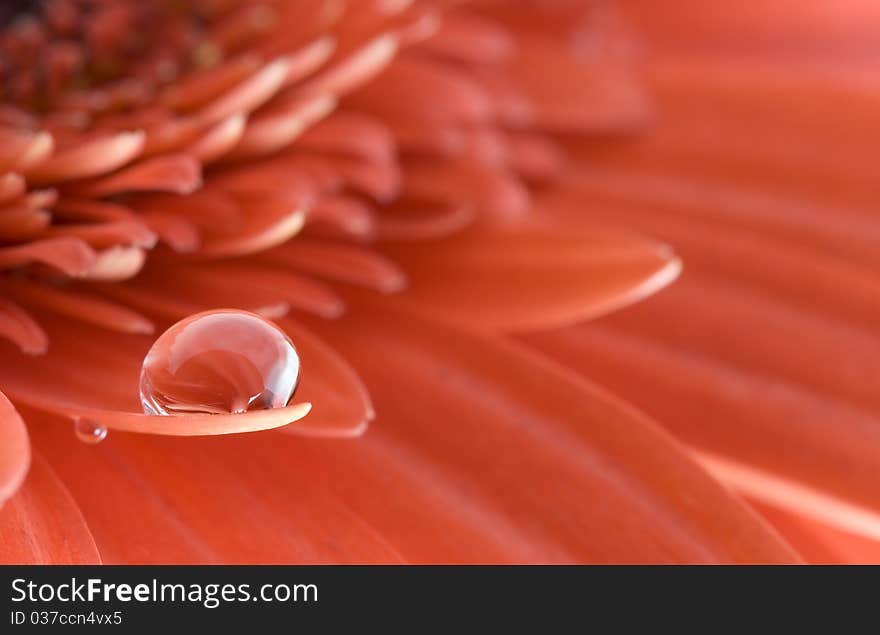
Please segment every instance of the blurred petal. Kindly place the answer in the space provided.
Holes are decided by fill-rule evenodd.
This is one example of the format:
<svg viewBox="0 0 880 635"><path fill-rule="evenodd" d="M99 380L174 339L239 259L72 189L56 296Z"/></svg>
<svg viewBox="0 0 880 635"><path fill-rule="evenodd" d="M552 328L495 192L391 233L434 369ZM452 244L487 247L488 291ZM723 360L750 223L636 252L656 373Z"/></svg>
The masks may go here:
<svg viewBox="0 0 880 635"><path fill-rule="evenodd" d="M14 497L10 499L0 511L0 534L4 537L0 543L0 564L99 564L101 560L91 534L75 501L45 460L37 454L34 459L26 481ZM93 481L93 487L98 490L103 489Z"/></svg>
<svg viewBox="0 0 880 635"><path fill-rule="evenodd" d="M4 394L0 391L0 506L15 493L23 481L30 465L31 452L26 428L21 418Z"/></svg>

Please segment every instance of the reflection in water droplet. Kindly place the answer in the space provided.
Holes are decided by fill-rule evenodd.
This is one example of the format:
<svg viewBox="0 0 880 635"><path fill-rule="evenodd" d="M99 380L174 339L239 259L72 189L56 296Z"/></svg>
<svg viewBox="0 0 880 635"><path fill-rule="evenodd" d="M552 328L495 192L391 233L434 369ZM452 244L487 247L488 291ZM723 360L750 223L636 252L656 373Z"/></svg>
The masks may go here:
<svg viewBox="0 0 880 635"><path fill-rule="evenodd" d="M74 431L78 439L83 442L89 444L96 444L102 441L106 438L108 432L106 427L86 418L76 418L74 421Z"/></svg>
<svg viewBox="0 0 880 635"><path fill-rule="evenodd" d="M140 380L140 397L144 413L155 415L169 415L195 413L233 413L286 406L298 384L300 365L299 357L290 339L274 324L255 314L234 310L216 310L193 315L175 324L157 339L144 360Z"/></svg>

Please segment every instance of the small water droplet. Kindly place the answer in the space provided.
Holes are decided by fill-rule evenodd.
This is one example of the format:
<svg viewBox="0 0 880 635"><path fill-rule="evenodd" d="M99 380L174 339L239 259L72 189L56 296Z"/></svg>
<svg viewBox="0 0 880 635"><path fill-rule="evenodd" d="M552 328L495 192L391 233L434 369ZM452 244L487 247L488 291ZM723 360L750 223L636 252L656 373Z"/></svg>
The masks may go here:
<svg viewBox="0 0 880 635"><path fill-rule="evenodd" d="M200 413L240 413L244 411L285 407L298 384L300 365L299 356L290 339L275 325L256 314L235 310L216 310L193 315L172 326L158 338L144 359L140 379L140 398L144 412L153 415L170 415Z"/></svg>
<svg viewBox="0 0 880 635"><path fill-rule="evenodd" d="M92 445L99 443L106 438L108 431L106 427L91 420L86 418L76 418L74 421L74 431L78 439L83 442Z"/></svg>

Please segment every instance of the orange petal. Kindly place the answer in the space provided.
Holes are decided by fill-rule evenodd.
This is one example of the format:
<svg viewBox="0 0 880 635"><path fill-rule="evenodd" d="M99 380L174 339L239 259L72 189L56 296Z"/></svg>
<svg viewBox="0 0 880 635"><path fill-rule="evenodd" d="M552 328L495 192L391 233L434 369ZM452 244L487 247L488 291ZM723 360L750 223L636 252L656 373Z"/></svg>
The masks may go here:
<svg viewBox="0 0 880 635"><path fill-rule="evenodd" d="M16 495L7 502L0 512L0 535L4 536L0 544L0 562L7 564L99 564L101 560L91 534L76 503L66 488L42 457L35 455L28 477Z"/></svg>
<svg viewBox="0 0 880 635"><path fill-rule="evenodd" d="M291 201L286 197L266 195L249 197L240 203L244 213L242 226L230 233L216 231L203 233L202 244L197 253L198 256L212 258L225 258L259 252L285 242L301 230L305 222L305 211L301 202Z"/></svg>
<svg viewBox="0 0 880 635"><path fill-rule="evenodd" d="M350 364L327 344L300 324L289 318L283 318L277 322L294 342L301 359L302 374L295 398L313 403L313 409L305 419L296 425L283 428L283 432L298 435L317 437L358 437L366 431L368 422L374 417L373 408L366 388Z"/></svg>
<svg viewBox="0 0 880 635"><path fill-rule="evenodd" d="M27 178L30 182L45 183L70 180L102 175L128 163L140 153L144 143L144 132L126 132L108 136L100 137L67 149L59 150L47 160L42 162L35 167L25 172Z"/></svg>
<svg viewBox="0 0 880 635"><path fill-rule="evenodd" d="M381 216L377 220L377 230L380 238L389 241L431 240L448 237L463 230L475 221L476 214L472 206L466 203L428 203L423 200L414 200L403 197L390 206L383 207Z"/></svg>
<svg viewBox="0 0 880 635"><path fill-rule="evenodd" d="M51 214L45 210L21 206L16 206L4 209L0 215L0 239L4 242L19 242L34 239L42 234L51 223Z"/></svg>
<svg viewBox="0 0 880 635"><path fill-rule="evenodd" d="M113 246L97 253L97 257L85 273L84 277L97 281L120 281L128 279L136 275L144 265L146 258L146 252L141 247L121 246Z"/></svg>
<svg viewBox="0 0 880 635"><path fill-rule="evenodd" d="M346 282L389 293L401 290L406 284L406 275L396 264L372 250L335 242L300 239L286 244L274 250L262 254L260 258L274 265L291 268L335 280Z"/></svg>
<svg viewBox="0 0 880 635"><path fill-rule="evenodd" d="M51 154L54 149L54 139L48 132L26 132L0 127L0 142L2 142L2 150L0 150L0 170L5 171L9 170L22 171L27 170L33 166L46 160Z"/></svg>
<svg viewBox="0 0 880 635"><path fill-rule="evenodd" d="M279 90L286 78L289 68L289 63L282 58L260 67L258 71L223 95L214 99L199 112L199 117L206 122L217 122L237 114L247 114L269 100Z"/></svg>
<svg viewBox="0 0 880 635"><path fill-rule="evenodd" d="M104 248L122 244L135 246L149 249L155 246L157 237L148 227L132 214L131 219L96 223L92 224L72 224L56 225L50 228L45 232L45 236L58 237L62 236L79 238L94 248Z"/></svg>
<svg viewBox="0 0 880 635"><path fill-rule="evenodd" d="M116 434L97 446L59 441L57 427L48 422L37 431L52 460L71 487L90 524L105 563L207 563L400 562L401 558L383 536L326 489L310 484L305 472L315 467L310 463L299 464L305 440L281 435L245 435L225 440L221 437L177 439ZM273 447L287 453L283 461Z"/></svg>
<svg viewBox="0 0 880 635"><path fill-rule="evenodd" d="M852 400L859 389L866 400L875 397L853 366L857 352L872 346L869 336L847 345L848 354L841 356L838 342L833 355L816 352L811 340L829 331L828 323L810 332L800 332L804 321L787 314L776 327L754 322L753 310L770 308L750 298L746 304L734 304L719 285L691 287L688 278L627 316L621 315L607 320L615 328L577 328L528 338L543 351L603 383L648 412L689 444L741 466L737 473L755 476L747 481L749 495L766 501L756 489L762 483L774 504L851 532L877 536L880 502L870 479L864 477L878 470L878 438L873 406ZM833 378L836 385L815 385L823 376ZM869 365L868 355L859 363Z"/></svg>
<svg viewBox="0 0 880 635"><path fill-rule="evenodd" d="M23 353L37 355L45 353L48 347L48 339L44 331L26 311L13 302L0 298L0 335L16 344Z"/></svg>
<svg viewBox="0 0 880 635"><path fill-rule="evenodd" d="M24 480L31 461L31 451L27 432L24 422L4 394L0 391L0 506L16 492Z"/></svg>
<svg viewBox="0 0 880 635"><path fill-rule="evenodd" d="M527 98L531 117L539 128L560 132L586 132L627 130L644 125L652 109L645 86L634 70L624 62L618 62L599 56L593 57L576 55L565 41L552 40L548 38L529 38L519 43L517 59L508 67L513 82Z"/></svg>
<svg viewBox="0 0 880 635"><path fill-rule="evenodd" d="M350 323L317 322L317 327L340 343L376 393L379 418L372 430L356 443L269 435L179 440L116 435L98 446L59 443L51 426L38 426L35 443L44 447L77 496L107 562L611 562L775 562L796 560L796 556L747 509L701 470L659 429L604 393L510 345L385 312L363 311Z"/></svg>
<svg viewBox="0 0 880 635"><path fill-rule="evenodd" d="M138 384L141 365L153 338L115 332L68 320L61 316L40 312L37 317L46 325L52 345L47 355L38 363L8 348L0 348L0 385L22 403L68 418L85 418L112 429L145 433L189 436L249 432L280 427L301 419L310 411L311 403L301 403L303 394L321 401L314 421L301 431L290 429L291 433L312 436L345 437L356 436L362 433L372 412L369 399L356 373L329 346L294 321L282 319L279 323L289 331L303 358L302 389L297 394L297 403L281 409L252 411L239 415L213 415L149 416L141 413ZM88 373L82 373L83 360L90 359ZM169 326L167 321L156 319L161 327ZM48 377L44 371L47 367L54 369Z"/></svg>
<svg viewBox="0 0 880 635"><path fill-rule="evenodd" d="M880 564L880 541L844 531L832 526L793 513L789 510L784 510L750 500L750 504L764 516L809 563L818 564Z"/></svg>
<svg viewBox="0 0 880 635"><path fill-rule="evenodd" d="M664 246L644 240L597 229L555 229L530 226L518 229L474 229L431 244L384 243L381 250L403 266L410 279L410 287L400 297L406 303L484 328L523 330L586 319L629 304L658 290L675 278L679 270L679 263Z"/></svg>
<svg viewBox="0 0 880 635"><path fill-rule="evenodd" d="M188 152L199 159L204 164L210 163L224 156L241 140L246 128L246 118L241 114L234 114L218 123L197 140L188 148Z"/></svg>
<svg viewBox="0 0 880 635"><path fill-rule="evenodd" d="M380 36L319 73L313 78L302 84L299 90L306 94L329 94L340 96L351 92L369 81L386 68L393 58L398 46L397 38L389 34Z"/></svg>
<svg viewBox="0 0 880 635"><path fill-rule="evenodd" d="M99 326L124 332L151 334L155 328L147 318L126 307L105 301L80 291L71 291L33 281L19 281L14 280L0 280L0 288L24 303L51 310L58 314L85 321Z"/></svg>
<svg viewBox="0 0 880 635"><path fill-rule="evenodd" d="M193 436L242 433L278 428L302 419L310 411L311 403L299 403L282 408L253 411L240 414L189 414L170 417L145 415L136 406L138 392L137 383L141 358L132 352L138 348L121 341L122 353L95 360L93 378L101 374L119 374L114 381L102 383L103 393L97 394L84 390L82 384L68 373L77 373L78 359L71 359L59 336L50 356L43 359L57 372L51 381L38 381L39 367L23 362L19 364L14 378L3 372L4 385L13 396L23 404L70 419L87 419L109 429L150 434L181 436ZM102 403L125 403L125 410L100 407Z"/></svg>
<svg viewBox="0 0 880 635"><path fill-rule="evenodd" d="M365 379L376 404L377 420L357 447L342 447L336 465L345 465L345 484L338 472L324 472L319 478L386 534L402 555L413 561L595 561L756 560L791 557L791 553L736 503L689 461L655 426L593 387L509 345L447 327L359 305L344 320L317 325L319 333L332 338ZM405 528L398 525L400 512L408 518ZM418 504L405 503L415 490Z"/></svg>
<svg viewBox="0 0 880 635"><path fill-rule="evenodd" d="M248 159L274 153L288 146L305 130L314 123L326 116L336 107L336 99L327 95L316 95L309 98L294 100L283 108L273 107L270 112L255 115L248 123L238 144L232 148L227 157L233 160Z"/></svg>
<svg viewBox="0 0 880 635"><path fill-rule="evenodd" d="M529 192L519 180L505 169L490 165L471 159L461 159L453 161L438 161L414 162L407 164L405 174L406 193L416 198L443 201L451 205L471 207L480 216L492 221L509 222L527 217L532 207Z"/></svg>
<svg viewBox="0 0 880 635"><path fill-rule="evenodd" d="M365 110L383 118L415 119L430 121L481 121L490 118L492 113L492 102L488 93L465 72L452 65L440 63L429 58L416 56L402 56L374 81L350 97L350 101L356 108Z"/></svg>
<svg viewBox="0 0 880 635"><path fill-rule="evenodd" d="M0 248L0 269L12 268L22 265L33 263L45 264L56 268L70 276L82 276L94 265L97 259L96 253L81 239L64 237L36 241L20 246Z"/></svg>
<svg viewBox="0 0 880 635"><path fill-rule="evenodd" d="M9 172L0 176L0 204L5 204L23 195L26 190L26 184L24 178L18 174L13 172Z"/></svg>
<svg viewBox="0 0 880 635"><path fill-rule="evenodd" d="M304 132L297 140L297 148L315 151L344 153L371 160L382 161L389 161L394 155L394 142L386 127L377 119L352 112L341 112L337 111Z"/></svg>
<svg viewBox="0 0 880 635"><path fill-rule="evenodd" d="M201 164L190 155L180 155L165 155L143 161L130 166L116 173L91 182L76 186L73 191L77 195L88 197L99 197L134 191L159 191L186 194L196 190L201 184Z"/></svg>

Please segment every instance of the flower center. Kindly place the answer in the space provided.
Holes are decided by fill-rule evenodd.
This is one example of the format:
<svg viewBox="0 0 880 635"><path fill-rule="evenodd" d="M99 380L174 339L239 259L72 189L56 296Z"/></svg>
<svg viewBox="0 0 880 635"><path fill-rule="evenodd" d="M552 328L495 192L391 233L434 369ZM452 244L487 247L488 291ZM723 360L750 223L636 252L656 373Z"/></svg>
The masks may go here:
<svg viewBox="0 0 880 635"><path fill-rule="evenodd" d="M15 20L27 15L31 15L39 13L43 3L41 0L5 0L0 6L0 28L5 28Z"/></svg>
<svg viewBox="0 0 880 635"><path fill-rule="evenodd" d="M147 97L154 85L174 79L186 61L204 24L196 11L182 10L174 0L163 0L148 2L129 0L5 0L0 7L0 99L34 113L69 109L71 101L81 105L83 96L98 87L123 81L129 87L128 96ZM140 90L131 90L136 84Z"/></svg>

